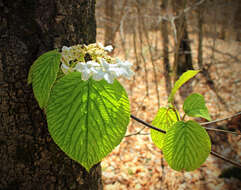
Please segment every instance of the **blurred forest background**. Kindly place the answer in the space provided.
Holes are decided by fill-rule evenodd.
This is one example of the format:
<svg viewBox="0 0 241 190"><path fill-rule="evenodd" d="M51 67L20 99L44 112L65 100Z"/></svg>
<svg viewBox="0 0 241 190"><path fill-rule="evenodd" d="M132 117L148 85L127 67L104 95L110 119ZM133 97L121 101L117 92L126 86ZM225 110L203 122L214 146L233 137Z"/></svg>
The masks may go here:
<svg viewBox="0 0 241 190"><path fill-rule="evenodd" d="M130 80L119 79L126 88L130 98L132 114L148 122L152 121L159 107L167 105L167 98L175 80L184 72L189 69L197 69L201 70L200 74L181 88L176 98L176 103L179 108L186 96L192 92L200 93L205 97L206 103L213 120L228 117L229 119L212 124L207 127L225 129L240 132L241 128L241 119L240 115L241 105L241 0L132 0L97 0L96 5L97 35L97 41L101 42L106 45L114 45L113 55L132 62L135 76ZM172 190L191 189L215 190L222 189L238 189L241 185L241 171L219 159L210 156L200 169L193 172L176 172L169 168L163 158L161 151L154 146L149 136L149 130L137 123L132 121L129 126L126 138L121 143L102 163L104 185L105 189L140 189L147 190L168 189ZM210 135L213 143L213 149L234 160L240 162L241 158L241 146L240 135L219 133L211 131Z"/></svg>

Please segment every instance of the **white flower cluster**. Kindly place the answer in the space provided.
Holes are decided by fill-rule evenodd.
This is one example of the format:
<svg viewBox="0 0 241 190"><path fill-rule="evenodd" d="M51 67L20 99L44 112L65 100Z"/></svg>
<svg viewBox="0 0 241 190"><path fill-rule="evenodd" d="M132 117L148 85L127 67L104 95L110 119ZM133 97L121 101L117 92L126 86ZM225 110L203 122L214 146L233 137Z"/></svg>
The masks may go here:
<svg viewBox="0 0 241 190"><path fill-rule="evenodd" d="M133 74L133 72L131 69L132 64L127 61L122 61L116 57L115 59L107 55L106 51L112 52L113 48L111 45L105 47L99 43L97 44L91 44L87 46L83 45L83 46L79 45L70 47L62 47L62 56L61 60L62 64L61 66L62 70L65 74L76 71L81 72L82 76L82 80L88 80L91 76L94 80L98 81L104 79L109 83L113 83L115 78L122 76L127 77L129 80ZM89 61L84 60L86 55L90 57Z"/></svg>

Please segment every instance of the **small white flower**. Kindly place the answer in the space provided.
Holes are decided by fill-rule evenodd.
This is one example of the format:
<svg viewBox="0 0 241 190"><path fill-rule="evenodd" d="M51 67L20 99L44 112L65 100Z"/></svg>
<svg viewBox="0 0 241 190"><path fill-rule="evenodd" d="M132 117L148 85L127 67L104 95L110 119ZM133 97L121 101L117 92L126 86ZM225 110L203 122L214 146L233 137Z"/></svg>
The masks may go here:
<svg viewBox="0 0 241 190"><path fill-rule="evenodd" d="M104 72L100 69L97 70L96 68L96 72L93 72L93 79L97 81L99 81L103 79L105 74L105 72Z"/></svg>
<svg viewBox="0 0 241 190"><path fill-rule="evenodd" d="M77 63L75 67L76 70L82 73L82 80L86 80L85 81L89 79L92 75L93 73L97 73L98 72L96 68L97 67L100 65L96 62L94 61L88 61L87 63L81 62Z"/></svg>
<svg viewBox="0 0 241 190"><path fill-rule="evenodd" d="M106 51L111 52L113 49L112 45L109 45L105 47L100 43L98 41L97 45L98 47Z"/></svg>
<svg viewBox="0 0 241 190"><path fill-rule="evenodd" d="M67 74L69 72L73 72L74 70L74 69L69 67L69 66L64 63L62 63L61 66L61 68L64 74Z"/></svg>
<svg viewBox="0 0 241 190"><path fill-rule="evenodd" d="M62 48L62 52L65 51L69 51L71 48L72 47L63 46Z"/></svg>
<svg viewBox="0 0 241 190"><path fill-rule="evenodd" d="M108 64L108 62L104 59L100 59L100 63L102 67L103 71L102 69L103 74L102 74L104 79L109 83L113 83L113 82L116 77L115 69L114 71L113 68L113 64Z"/></svg>
<svg viewBox="0 0 241 190"><path fill-rule="evenodd" d="M103 47L102 43L98 42L97 45L99 48L104 49L104 45Z"/></svg>
<svg viewBox="0 0 241 190"><path fill-rule="evenodd" d="M111 52L113 49L112 45L107 45L109 46L104 47L105 52L106 51Z"/></svg>
<svg viewBox="0 0 241 190"><path fill-rule="evenodd" d="M91 71L86 63L83 63L81 62L77 64L75 68L76 68L77 71L81 72L82 76L82 80L86 81L87 80L88 80L91 74Z"/></svg>
<svg viewBox="0 0 241 190"><path fill-rule="evenodd" d="M116 61L118 66L119 65L121 67L128 68L129 69L132 65L133 64L128 61L121 61L121 60L117 58Z"/></svg>
<svg viewBox="0 0 241 190"><path fill-rule="evenodd" d="M112 73L114 73L112 74L116 77L120 77L123 73L122 69L116 66L117 65L112 65L114 66L110 66L112 67L108 70Z"/></svg>
<svg viewBox="0 0 241 190"><path fill-rule="evenodd" d="M113 74L107 72L104 74L104 78L108 83L112 84L113 83L115 78Z"/></svg>
<svg viewBox="0 0 241 190"><path fill-rule="evenodd" d="M110 58L105 52L104 54L102 50L111 52L114 48L110 45L109 45L105 47L100 43L96 43L98 44L91 44L85 47L90 48L88 51L93 49L95 53L99 51L101 53L99 54L93 54L96 56L95 61L82 62L78 62L78 60L82 60L81 55L84 54L83 51L87 51L82 48L83 47L78 45L76 46L68 47L64 46L62 49L61 66L63 73L68 74L66 73L77 71L81 73L82 79L83 80L88 80L92 76L94 80L98 81L103 79L107 81L109 83L113 83L115 78L122 76L129 78L133 75L133 73L131 69L132 64L130 62L126 61L122 61L118 59L115 60ZM74 68L70 67L70 63L75 64ZM94 53L92 52L90 51L89 54Z"/></svg>
<svg viewBox="0 0 241 190"><path fill-rule="evenodd" d="M128 61L124 61L124 62L118 59L115 61L117 61L117 65L119 66L121 74L122 75L128 78L129 80L131 77L134 73L131 69L132 63L131 63Z"/></svg>
<svg viewBox="0 0 241 190"><path fill-rule="evenodd" d="M109 65L107 61L105 59L101 58L98 60L100 61L100 65L106 70L110 69L109 68Z"/></svg>

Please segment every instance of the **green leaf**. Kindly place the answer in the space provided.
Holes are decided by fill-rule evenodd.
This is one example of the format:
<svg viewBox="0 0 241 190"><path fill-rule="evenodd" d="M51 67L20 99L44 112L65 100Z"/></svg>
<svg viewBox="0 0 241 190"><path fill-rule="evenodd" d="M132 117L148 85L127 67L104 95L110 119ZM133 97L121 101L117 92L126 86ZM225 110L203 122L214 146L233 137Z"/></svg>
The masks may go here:
<svg viewBox="0 0 241 190"><path fill-rule="evenodd" d="M65 76L56 82L52 90L46 112L47 116L48 128L51 135L56 144L70 157L78 162L88 170L95 164L99 162L115 148L121 141L125 135L130 116L130 106L126 91L116 79L113 84L108 84L105 80L97 81L90 79L87 81L82 81L80 72L74 72Z"/></svg>
<svg viewBox="0 0 241 190"><path fill-rule="evenodd" d="M46 53L45 53L38 58L31 67L29 73L28 77L28 81L29 85L32 81L33 90L35 97L37 100L39 104L40 108L42 108L46 107L51 89L57 77L57 74L59 70L61 55L57 50L53 50Z"/></svg>
<svg viewBox="0 0 241 190"><path fill-rule="evenodd" d="M164 144L163 151L164 157L172 169L179 171L182 170L191 171L196 169L200 167L205 161L210 153L211 149L211 144L210 139L205 129L196 122L191 120L186 122L180 121L176 122L167 132L166 136L164 140Z"/></svg>
<svg viewBox="0 0 241 190"><path fill-rule="evenodd" d="M169 103L173 102L174 98L174 96L177 90L185 83L190 79L194 77L199 71L200 70L189 70L187 71L181 75L179 79L176 81L174 86L169 96L168 101Z"/></svg>
<svg viewBox="0 0 241 190"><path fill-rule="evenodd" d="M179 118L177 120L177 117L173 109L163 107L161 108L160 108L157 114L152 122L152 126L153 125L158 128L163 130L166 131L181 117L178 115ZM161 149L163 148L164 139L166 135L162 133L155 130L151 129L151 136L152 140L157 147Z"/></svg>
<svg viewBox="0 0 241 190"><path fill-rule="evenodd" d="M197 117L205 118L206 119L210 121L211 119L211 118L208 111L207 106L206 108L204 97L202 95L195 93L193 94L192 94L186 98L183 105L183 109L188 116Z"/></svg>

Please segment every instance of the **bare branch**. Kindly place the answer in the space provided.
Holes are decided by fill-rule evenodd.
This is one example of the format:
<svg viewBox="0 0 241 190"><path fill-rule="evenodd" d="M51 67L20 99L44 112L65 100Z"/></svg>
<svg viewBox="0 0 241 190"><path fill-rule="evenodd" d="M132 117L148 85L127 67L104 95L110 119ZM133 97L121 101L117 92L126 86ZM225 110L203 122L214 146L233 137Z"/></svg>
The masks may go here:
<svg viewBox="0 0 241 190"><path fill-rule="evenodd" d="M191 6L184 9L183 12L173 18L176 19L177 19L181 17L185 14L191 10L192 10L199 6L206 1L204 0L200 0L200 1L192 5Z"/></svg>
<svg viewBox="0 0 241 190"><path fill-rule="evenodd" d="M150 133L140 133L140 131L137 131L139 132L129 134L127 135L124 136L127 137L138 135L150 135Z"/></svg>
<svg viewBox="0 0 241 190"><path fill-rule="evenodd" d="M241 164L232 160L229 159L220 154L215 151L212 150L210 154L212 154L212 155L221 159L237 167L241 168Z"/></svg>
<svg viewBox="0 0 241 190"><path fill-rule="evenodd" d="M204 127L206 130L219 132L226 133L230 133L236 135L241 135L241 134L227 130L219 129L209 127L205 127L204 125Z"/></svg>
<svg viewBox="0 0 241 190"><path fill-rule="evenodd" d="M232 115L222 119L218 119L213 121L200 123L200 125L208 125L214 123L215 123L229 119L235 117L239 115L241 115L241 112L237 112L239 113L236 113Z"/></svg>
<svg viewBox="0 0 241 190"><path fill-rule="evenodd" d="M212 154L212 155L225 161L238 167L241 168L241 164L232 160L227 158L224 156L220 154L215 151L212 150L210 154ZM160 129L152 125L151 125L144 121L138 118L131 114L131 118L139 122L148 127L152 129L160 132L166 134L166 131Z"/></svg>

